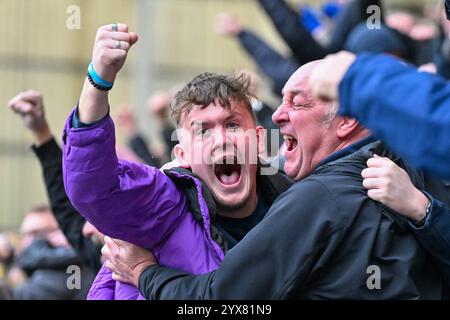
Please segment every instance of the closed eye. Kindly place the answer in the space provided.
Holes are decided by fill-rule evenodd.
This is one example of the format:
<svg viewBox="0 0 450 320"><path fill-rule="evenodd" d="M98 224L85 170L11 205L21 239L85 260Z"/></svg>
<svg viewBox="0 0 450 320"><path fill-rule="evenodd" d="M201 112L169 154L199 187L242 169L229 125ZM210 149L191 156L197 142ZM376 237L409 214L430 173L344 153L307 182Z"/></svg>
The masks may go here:
<svg viewBox="0 0 450 320"><path fill-rule="evenodd" d="M296 110L309 109L313 107L312 104L304 103L302 104L293 104L293 109Z"/></svg>

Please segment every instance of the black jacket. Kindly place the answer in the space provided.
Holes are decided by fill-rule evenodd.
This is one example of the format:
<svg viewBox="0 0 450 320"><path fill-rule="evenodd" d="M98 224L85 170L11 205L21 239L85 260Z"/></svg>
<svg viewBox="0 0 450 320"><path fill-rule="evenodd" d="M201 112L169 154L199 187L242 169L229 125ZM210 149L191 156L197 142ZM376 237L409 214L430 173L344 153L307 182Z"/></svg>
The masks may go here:
<svg viewBox="0 0 450 320"><path fill-rule="evenodd" d="M25 249L16 262L29 276L26 282L13 290L13 298L19 300L62 300L85 299L88 291L93 279L94 275L91 271L81 267L79 258L76 253L72 248L52 247L44 240L36 240ZM72 274L67 268L72 265L80 267L79 272L80 287L72 289L68 287L68 283L72 283L70 278Z"/></svg>
<svg viewBox="0 0 450 320"><path fill-rule="evenodd" d="M261 6L272 21L279 33L291 50L295 58L299 64L304 64L311 61L324 58L327 54L336 52L343 49L348 35L353 28L361 22L367 21L367 19L371 14L366 11L369 6L375 5L382 9L382 5L381 0L354 0L350 1L336 18L331 32L329 45L325 46L320 45L312 36L308 30L299 22L299 14L295 11L283 0L258 0Z"/></svg>
<svg viewBox="0 0 450 320"><path fill-rule="evenodd" d="M51 205L52 211L62 231L79 256L83 264L96 272L100 269L101 265L100 261L101 249L101 244L96 243L91 240L84 237L82 231L84 225L86 221L77 211L72 205L66 194L63 183L62 160L62 150L53 138L51 140L39 147L31 146L39 160L43 171L43 175L49 200Z"/></svg>
<svg viewBox="0 0 450 320"><path fill-rule="evenodd" d="M283 0L258 0L261 6L272 21L275 27L292 52L293 56L299 64L304 64L311 61L323 58L327 54L327 50L317 43L308 30L300 24L299 14L295 11Z"/></svg>
<svg viewBox="0 0 450 320"><path fill-rule="evenodd" d="M372 144L359 147L357 152L343 150L317 167L311 175L296 183L277 199L261 223L251 230L243 240L228 252L219 270L200 276L195 276L157 265L149 267L140 276L139 287L142 294L151 299L378 299L440 299L445 297L445 285L431 258L418 243L403 219L377 202L370 199L362 185L361 171L366 167L366 162L372 155ZM370 289L371 277L378 266L381 289ZM415 181L421 178L415 175L411 178Z"/></svg>

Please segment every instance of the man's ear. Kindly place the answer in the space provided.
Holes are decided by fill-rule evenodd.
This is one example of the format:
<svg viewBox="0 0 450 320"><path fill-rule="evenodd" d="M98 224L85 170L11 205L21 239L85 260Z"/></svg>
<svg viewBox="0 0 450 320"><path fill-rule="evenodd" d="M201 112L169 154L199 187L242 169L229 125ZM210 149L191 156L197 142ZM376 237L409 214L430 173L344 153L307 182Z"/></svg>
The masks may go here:
<svg viewBox="0 0 450 320"><path fill-rule="evenodd" d="M347 137L357 131L360 126L360 124L355 118L347 117L342 117L342 118L338 125L337 130L337 136L342 139Z"/></svg>
<svg viewBox="0 0 450 320"><path fill-rule="evenodd" d="M258 156L264 159L266 159L268 158L266 145L266 129L265 129L261 126L257 126L255 130L256 130L257 140Z"/></svg>
<svg viewBox="0 0 450 320"><path fill-rule="evenodd" d="M180 144L176 144L173 150L176 157L179 162L181 162L182 166L185 167L190 167L189 163L187 160L186 154L183 148Z"/></svg>

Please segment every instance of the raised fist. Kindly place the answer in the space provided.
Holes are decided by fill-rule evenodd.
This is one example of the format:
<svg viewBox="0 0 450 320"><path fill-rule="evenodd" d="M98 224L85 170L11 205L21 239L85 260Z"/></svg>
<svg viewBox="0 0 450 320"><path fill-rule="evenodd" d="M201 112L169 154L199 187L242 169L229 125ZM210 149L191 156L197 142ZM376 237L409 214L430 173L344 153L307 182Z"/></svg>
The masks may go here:
<svg viewBox="0 0 450 320"><path fill-rule="evenodd" d="M226 13L222 13L218 15L217 15L216 19L215 30L218 34L230 36L236 36L241 32L242 28L241 24L237 18L230 14Z"/></svg>
<svg viewBox="0 0 450 320"><path fill-rule="evenodd" d="M342 51L335 54L329 55L318 64L313 70L309 79L309 86L314 97L326 101L338 101L338 91L339 85L348 70L357 57L354 54L346 51Z"/></svg>
<svg viewBox="0 0 450 320"><path fill-rule="evenodd" d="M117 24L111 24L100 27L97 31L92 58L92 62L94 69L99 76L106 81L113 82L118 72L120 71L124 64L129 50L138 40L138 35L134 32L128 32L128 26L124 24L119 23Z"/></svg>
<svg viewBox="0 0 450 320"><path fill-rule="evenodd" d="M22 92L18 94L10 100L8 104L11 109L16 113L21 115L25 126L33 132L37 132L48 129L47 123L45 117L43 102L43 97L41 93L33 90L27 90L29 91Z"/></svg>

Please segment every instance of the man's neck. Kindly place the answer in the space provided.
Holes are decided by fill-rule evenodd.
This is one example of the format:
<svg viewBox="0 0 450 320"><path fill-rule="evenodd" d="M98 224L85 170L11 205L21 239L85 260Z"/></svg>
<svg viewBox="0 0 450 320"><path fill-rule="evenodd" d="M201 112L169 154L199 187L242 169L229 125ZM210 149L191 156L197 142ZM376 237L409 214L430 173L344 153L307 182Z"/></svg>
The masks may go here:
<svg viewBox="0 0 450 320"><path fill-rule="evenodd" d="M217 214L223 217L230 218L240 219L245 218L249 216L253 213L257 206L258 202L258 195L255 189L254 191L241 207L237 208L227 208L219 206L217 208Z"/></svg>
<svg viewBox="0 0 450 320"><path fill-rule="evenodd" d="M364 129L360 131L355 133L355 134L341 142L335 149L334 152L340 151L341 150L357 142L370 136L370 132L366 129Z"/></svg>

